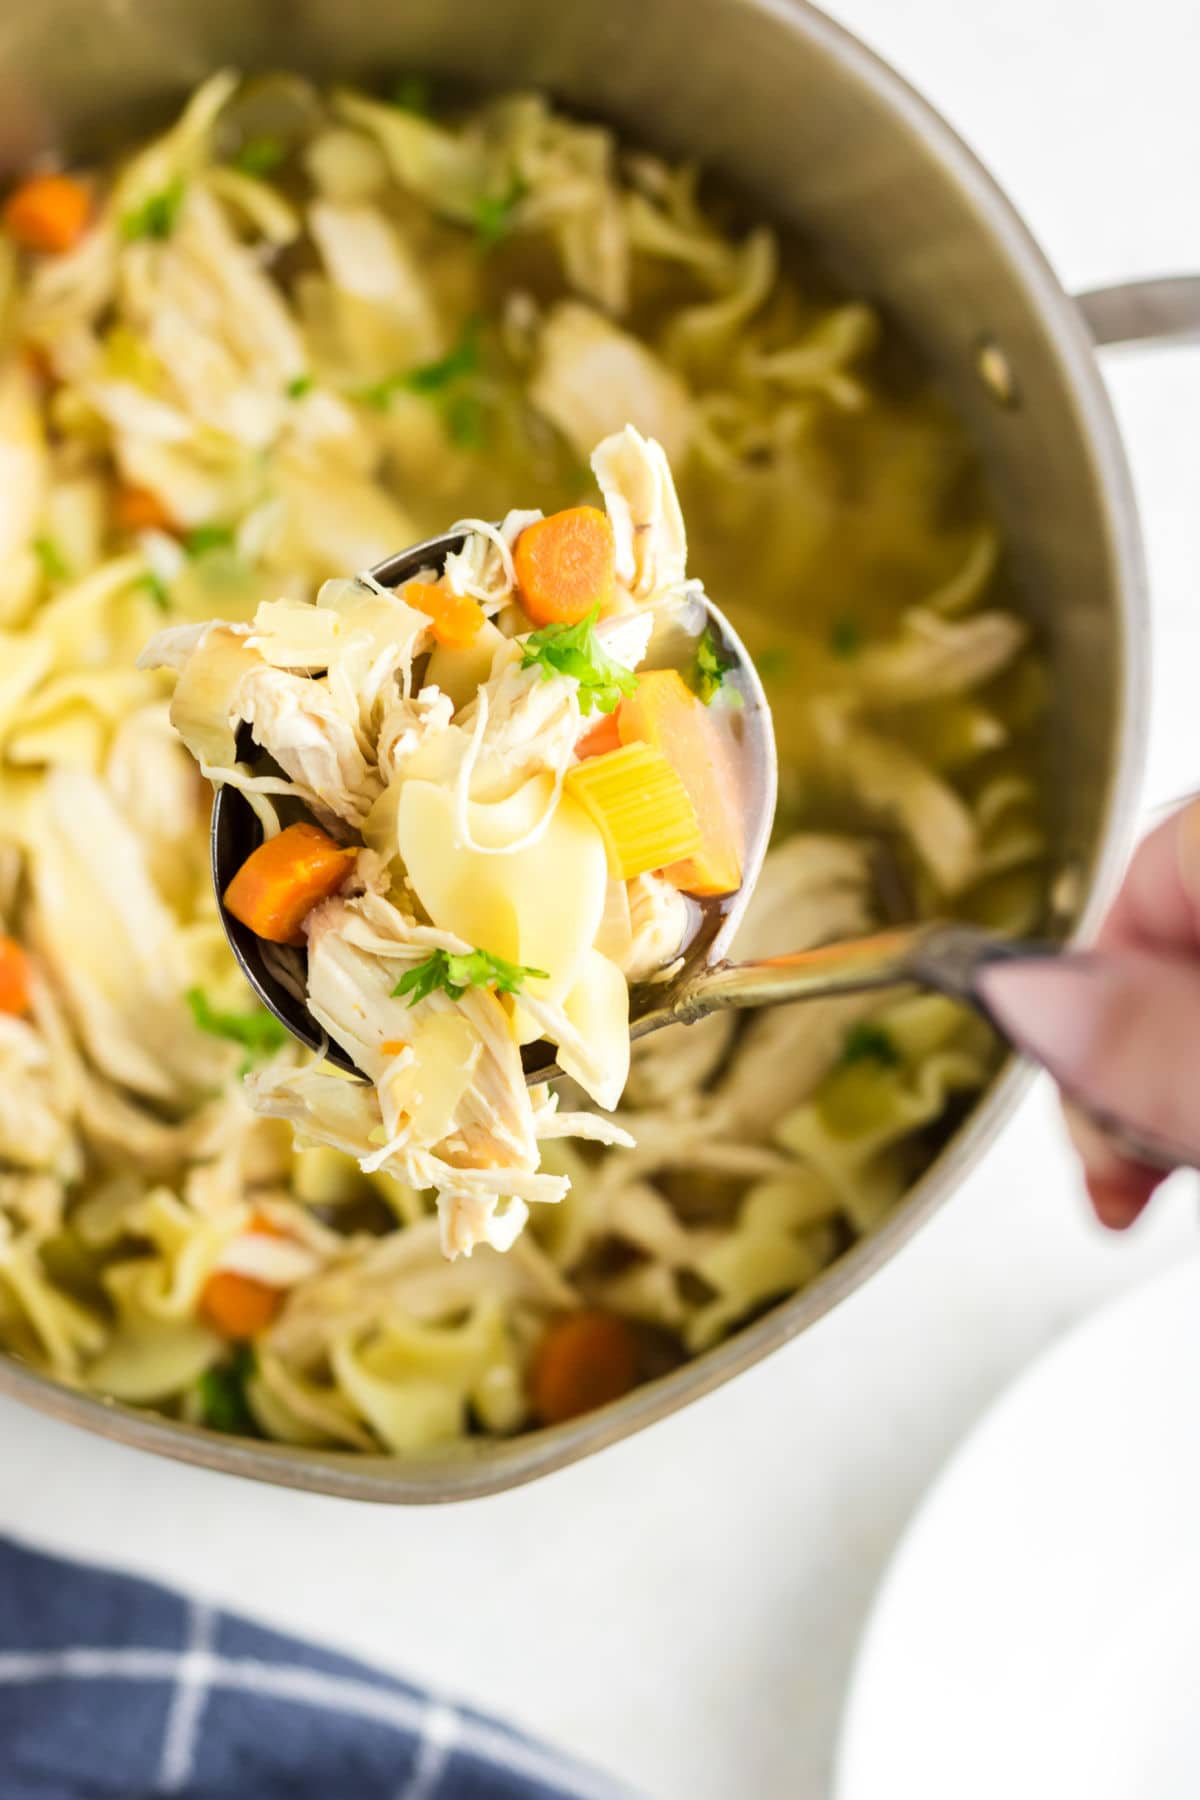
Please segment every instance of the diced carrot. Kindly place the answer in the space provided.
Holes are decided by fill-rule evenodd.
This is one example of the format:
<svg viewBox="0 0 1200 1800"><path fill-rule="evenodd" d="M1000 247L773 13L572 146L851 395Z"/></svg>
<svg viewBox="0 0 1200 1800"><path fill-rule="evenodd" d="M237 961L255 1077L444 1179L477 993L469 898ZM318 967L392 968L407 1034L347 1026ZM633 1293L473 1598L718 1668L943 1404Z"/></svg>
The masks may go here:
<svg viewBox="0 0 1200 1800"><path fill-rule="evenodd" d="M512 555L523 609L537 625L579 623L597 606L602 614L611 603L614 579L614 535L608 516L588 505L557 512L526 527L517 539Z"/></svg>
<svg viewBox="0 0 1200 1800"><path fill-rule="evenodd" d="M704 705L674 669L642 672L636 692L623 700L618 710L618 730L623 744L642 741L660 750L678 773L692 801L703 838L702 848L694 855L662 870L667 879L682 891L702 897L733 893L741 885L741 835L735 776L725 744Z"/></svg>
<svg viewBox="0 0 1200 1800"><path fill-rule="evenodd" d="M401 1054L408 1046L404 1040L396 1039L385 1039L380 1046L381 1052L386 1055L393 1056Z"/></svg>
<svg viewBox="0 0 1200 1800"><path fill-rule="evenodd" d="M283 1290L234 1270L218 1269L208 1278L200 1294L199 1309L204 1320L223 1336L236 1341L252 1339L271 1324L281 1308L285 1297ZM262 1213L254 1213L248 1225L248 1234L284 1238L289 1234Z"/></svg>
<svg viewBox="0 0 1200 1800"><path fill-rule="evenodd" d="M604 754L621 747L616 710L602 716L575 742L575 753L578 759L584 760Z"/></svg>
<svg viewBox="0 0 1200 1800"><path fill-rule="evenodd" d="M637 1344L631 1327L624 1318L597 1309L569 1313L550 1325L535 1350L531 1371L531 1393L534 1410L544 1424L558 1423L594 1409L619 1397L635 1386L638 1376Z"/></svg>
<svg viewBox="0 0 1200 1800"><path fill-rule="evenodd" d="M486 617L478 603L469 597L455 594L448 587L420 582L410 582L400 591L403 601L431 618L434 638L447 649L466 649L473 643Z"/></svg>
<svg viewBox="0 0 1200 1800"><path fill-rule="evenodd" d="M2 936L0 940L0 1012L19 1016L28 1012L31 1002L29 961L24 949L12 937Z"/></svg>
<svg viewBox="0 0 1200 1800"><path fill-rule="evenodd" d="M30 177L10 195L3 208L3 227L16 242L26 248L47 253L60 253L71 249L79 240L87 225L91 207L89 191L80 183L60 173Z"/></svg>
<svg viewBox="0 0 1200 1800"><path fill-rule="evenodd" d="M169 531L173 529L173 520L156 494L147 488L133 485L123 485L116 490L112 505L114 524L125 533L149 530Z"/></svg>
<svg viewBox="0 0 1200 1800"><path fill-rule="evenodd" d="M290 826L257 847L231 880L223 896L226 909L260 937L274 942L294 944L303 943L302 923L314 907L337 891L349 874L358 851L340 845L313 824L301 822Z"/></svg>

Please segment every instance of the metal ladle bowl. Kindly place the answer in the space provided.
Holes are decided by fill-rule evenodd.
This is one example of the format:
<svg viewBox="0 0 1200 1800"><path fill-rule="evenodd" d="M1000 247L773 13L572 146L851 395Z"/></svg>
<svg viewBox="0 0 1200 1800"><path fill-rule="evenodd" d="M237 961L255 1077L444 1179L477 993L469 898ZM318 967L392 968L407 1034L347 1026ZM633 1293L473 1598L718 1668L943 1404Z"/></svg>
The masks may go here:
<svg viewBox="0 0 1200 1800"><path fill-rule="evenodd" d="M769 705L759 676L738 634L717 607L705 600L706 619L726 657L732 658L732 674L743 698L736 722L748 768L752 773L754 805L743 850L743 878L739 890L727 900L705 907L681 966L666 983L638 983L631 992L631 1033L635 1037L670 1021L663 1008L693 1004L710 972L728 968L722 960L744 915L760 871L771 833L777 795L777 756ZM262 840L261 823L240 789L227 784L217 787L211 812L211 870L223 926L238 964L262 1005L300 1042L346 1073L362 1074L347 1054L315 1021L302 998L280 978L274 950L227 910L222 899L231 879ZM441 568L447 556L462 549L467 533L454 532L431 538L391 556L367 572L382 587L397 588L423 570ZM551 1045L528 1045L523 1055L528 1081L547 1080L558 1074ZM248 759L255 749L249 726L239 733L239 755Z"/></svg>

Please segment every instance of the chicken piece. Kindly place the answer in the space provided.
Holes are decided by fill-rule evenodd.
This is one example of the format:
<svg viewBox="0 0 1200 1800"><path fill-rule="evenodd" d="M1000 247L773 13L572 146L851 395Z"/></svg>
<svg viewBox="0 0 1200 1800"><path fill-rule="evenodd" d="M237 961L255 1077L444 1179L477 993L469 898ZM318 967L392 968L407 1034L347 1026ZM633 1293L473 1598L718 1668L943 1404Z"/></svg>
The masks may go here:
<svg viewBox="0 0 1200 1800"><path fill-rule="evenodd" d="M324 809L359 827L383 786L377 770L362 751L357 732L324 685L263 664L248 670L238 689L238 712L251 727L256 741L270 753L290 778L320 797Z"/></svg>
<svg viewBox="0 0 1200 1800"><path fill-rule="evenodd" d="M661 444L671 464L683 460L691 430L691 400L684 383L640 342L610 323L602 314L575 301L563 301L552 310L542 331L538 363L528 392L532 405L558 428L583 459L601 439L631 424Z"/></svg>
<svg viewBox="0 0 1200 1800"><path fill-rule="evenodd" d="M598 444L590 459L613 527L615 546L615 569L617 577L638 600L651 601L684 581L687 553L686 531L670 467L660 442L645 439L631 424Z"/></svg>
<svg viewBox="0 0 1200 1800"><path fill-rule="evenodd" d="M621 969L630 983L642 981L669 965L679 953L692 921L693 909L686 896L661 876L652 873L636 876L626 884L630 911L631 947Z"/></svg>

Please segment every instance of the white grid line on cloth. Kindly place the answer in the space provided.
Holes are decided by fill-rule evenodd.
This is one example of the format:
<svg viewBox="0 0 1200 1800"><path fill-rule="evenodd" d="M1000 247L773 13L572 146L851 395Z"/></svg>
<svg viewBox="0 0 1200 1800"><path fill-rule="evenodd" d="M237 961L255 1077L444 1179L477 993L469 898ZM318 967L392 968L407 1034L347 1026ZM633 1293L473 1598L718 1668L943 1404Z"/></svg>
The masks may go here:
<svg viewBox="0 0 1200 1800"><path fill-rule="evenodd" d="M192 1773L199 1723L213 1668L212 1650L215 1616L212 1607L194 1601L189 1608L188 1637L178 1668L176 1689L166 1723L158 1781L159 1789L170 1794L183 1790Z"/></svg>
<svg viewBox="0 0 1200 1800"><path fill-rule="evenodd" d="M259 1694L367 1719L420 1738L428 1706L421 1697L373 1686L364 1681L291 1664L269 1664L258 1659L209 1656L207 1687ZM41 1652L0 1652L0 1686L59 1679L177 1681L184 1652L76 1646ZM600 1777L579 1764L515 1738L487 1722L459 1714L454 1715L461 1748L519 1778L568 1789L580 1800L617 1800L630 1791L610 1778Z"/></svg>
<svg viewBox="0 0 1200 1800"><path fill-rule="evenodd" d="M431 1698L425 1710L419 1747L412 1773L397 1800L433 1800L447 1765L452 1747L460 1735L460 1719L456 1711L443 1700Z"/></svg>

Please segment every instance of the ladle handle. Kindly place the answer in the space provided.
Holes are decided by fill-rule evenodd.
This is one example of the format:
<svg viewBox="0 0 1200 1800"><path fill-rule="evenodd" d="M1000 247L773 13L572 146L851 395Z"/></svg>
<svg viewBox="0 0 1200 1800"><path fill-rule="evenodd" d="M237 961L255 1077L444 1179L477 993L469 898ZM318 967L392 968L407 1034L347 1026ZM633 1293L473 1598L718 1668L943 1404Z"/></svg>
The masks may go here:
<svg viewBox="0 0 1200 1800"><path fill-rule="evenodd" d="M975 982L980 966L996 960L1047 954L1048 946L1011 940L981 928L953 923L923 924L893 929L865 938L751 962L719 964L705 972L682 996L672 1012L675 1022L690 1022L713 1011L771 1006L812 999L830 998L915 983L963 1000L976 1000Z"/></svg>
<svg viewBox="0 0 1200 1800"><path fill-rule="evenodd" d="M1065 1093L1093 1117L1129 1156L1155 1167L1200 1166L1200 1125L1191 1102L1200 1006L1200 970L1189 960L1140 951L1065 951L1053 944L1006 938L974 926L945 922L896 929L868 938L754 962L719 965L703 974L672 1008L671 1022L690 1022L716 1010L768 1006L915 984L974 1005L1018 1050L1049 1071Z"/></svg>

